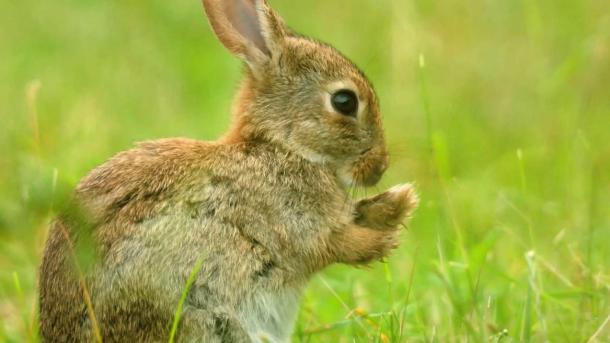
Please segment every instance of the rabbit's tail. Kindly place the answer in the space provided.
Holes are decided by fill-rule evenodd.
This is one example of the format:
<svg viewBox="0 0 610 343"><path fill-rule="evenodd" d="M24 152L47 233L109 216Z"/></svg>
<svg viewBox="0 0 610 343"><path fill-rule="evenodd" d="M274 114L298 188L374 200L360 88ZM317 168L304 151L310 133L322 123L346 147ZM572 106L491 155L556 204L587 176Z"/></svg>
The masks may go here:
<svg viewBox="0 0 610 343"><path fill-rule="evenodd" d="M40 320L40 332L43 342L74 342L81 341L86 338L83 329L91 326L89 315L83 292L84 280L74 268L74 255L70 231L60 219L52 223L40 270L39 292Z"/></svg>

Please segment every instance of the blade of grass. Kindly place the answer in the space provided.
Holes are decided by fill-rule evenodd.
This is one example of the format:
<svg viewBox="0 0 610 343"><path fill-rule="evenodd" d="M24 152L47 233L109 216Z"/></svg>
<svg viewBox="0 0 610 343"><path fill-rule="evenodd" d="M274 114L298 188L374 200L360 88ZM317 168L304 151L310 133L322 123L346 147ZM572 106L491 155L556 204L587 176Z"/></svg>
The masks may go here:
<svg viewBox="0 0 610 343"><path fill-rule="evenodd" d="M610 315L608 315L608 316L605 320L596 331L587 341L587 343L592 343L597 341L598 336L602 333L605 328L610 322Z"/></svg>
<svg viewBox="0 0 610 343"><path fill-rule="evenodd" d="M324 285L350 314L353 311L347 304L339 295L328 283L324 278L320 276L320 279ZM355 322L366 332L367 336L370 336L369 332L365 326L360 320L356 320Z"/></svg>
<svg viewBox="0 0 610 343"><path fill-rule="evenodd" d="M41 144L38 114L37 101L40 89L42 85L41 80L33 80L27 85L26 90L26 102L33 138L33 148L36 153L39 154L41 149Z"/></svg>
<svg viewBox="0 0 610 343"><path fill-rule="evenodd" d="M428 147L431 151L433 148L432 135L433 131L433 127L431 111L429 100L426 75L425 72L426 62L424 54L420 52L418 60L419 74L418 72L420 83L419 81L420 86L421 98L425 117L426 123L426 128L428 143L429 145Z"/></svg>
<svg viewBox="0 0 610 343"><path fill-rule="evenodd" d="M74 244L66 228L63 223L57 222L63 236L67 243L77 274L79 278L79 282L81 289L83 293L83 297L86 305L87 311L90 321L92 325L92 329L95 339L98 343L102 343L103 341L101 333L95 313L89 290L86 284L85 278L78 260L74 246Z"/></svg>
<svg viewBox="0 0 610 343"><path fill-rule="evenodd" d="M519 169L521 185L522 190L523 194L527 194L527 182L524 165L523 156L523 151L519 148L516 153L519 164Z"/></svg>
<svg viewBox="0 0 610 343"><path fill-rule="evenodd" d="M18 297L19 307L23 308L25 305L25 298L18 273L17 272L13 272L12 277L13 275L13 282L17 297ZM28 324L27 320L27 316L23 314L22 315L22 319L24 327L26 329Z"/></svg>
<svg viewBox="0 0 610 343"><path fill-rule="evenodd" d="M314 335L338 329L349 325L355 322L359 322L363 319L367 319L382 318L390 314L390 312L384 312L382 313L364 314L360 315L350 316L350 318L333 323L324 325L322 326L304 330L303 333L306 335Z"/></svg>
<svg viewBox="0 0 610 343"><path fill-rule="evenodd" d="M177 333L178 327L183 310L183 307L186 300L188 294L195 280L203 265L205 258L204 256L201 256L196 262L188 278L180 299L176 308L173 321L171 328L169 339L169 343L173 343L175 341L175 337Z"/></svg>

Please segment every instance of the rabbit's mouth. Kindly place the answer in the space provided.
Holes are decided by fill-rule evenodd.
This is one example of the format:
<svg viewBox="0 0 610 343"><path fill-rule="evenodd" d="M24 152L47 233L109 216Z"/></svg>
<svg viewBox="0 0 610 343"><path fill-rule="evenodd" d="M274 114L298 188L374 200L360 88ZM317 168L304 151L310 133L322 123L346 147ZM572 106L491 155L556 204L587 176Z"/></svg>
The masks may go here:
<svg viewBox="0 0 610 343"><path fill-rule="evenodd" d="M365 150L360 154L355 162L342 173L343 177L342 178L346 184L351 185L373 186L378 183L388 166L388 155L384 147L373 147Z"/></svg>

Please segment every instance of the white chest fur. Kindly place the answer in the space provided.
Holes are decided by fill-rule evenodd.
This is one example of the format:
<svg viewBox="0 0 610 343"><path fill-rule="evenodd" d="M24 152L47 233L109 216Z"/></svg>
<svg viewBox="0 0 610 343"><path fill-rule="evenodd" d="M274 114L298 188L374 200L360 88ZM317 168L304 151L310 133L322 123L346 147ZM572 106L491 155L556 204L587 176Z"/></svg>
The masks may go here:
<svg viewBox="0 0 610 343"><path fill-rule="evenodd" d="M242 324L249 334L253 342L260 343L289 343L298 311L301 291L292 289L284 289L276 292L264 291L256 292L254 296L246 303L241 306L239 316Z"/></svg>

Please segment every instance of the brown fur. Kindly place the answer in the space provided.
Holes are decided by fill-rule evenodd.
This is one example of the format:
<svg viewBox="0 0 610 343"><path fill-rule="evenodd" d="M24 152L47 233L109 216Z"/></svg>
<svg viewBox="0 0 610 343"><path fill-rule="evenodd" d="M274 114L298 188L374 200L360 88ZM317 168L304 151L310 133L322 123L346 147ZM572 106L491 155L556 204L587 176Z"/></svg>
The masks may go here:
<svg viewBox="0 0 610 343"><path fill-rule="evenodd" d="M187 298L178 336L179 341L229 342L288 341L299 295L312 275L332 263L363 264L385 257L397 244L398 225L416 208L416 198L411 186L403 186L354 204L347 194L344 177L358 184L374 184L381 177L388 163L376 96L367 79L352 63L330 46L291 34L264 0L231 0L233 13L246 6L242 15L259 15L248 22L258 24L266 49L260 49L261 41L249 42L232 23L220 0L203 0L212 26L226 47L247 62L248 69L234 108L234 122L228 133L215 143L184 139L167 139L141 143L134 149L120 153L90 173L78 185L74 198L81 220L58 219L51 231L41 268L40 293L41 334L46 342L95 341L97 325L104 341L165 341L181 292L195 262L202 257L206 259ZM355 119L328 110L324 103L328 83L346 80L355 87L363 108ZM97 259L84 267L79 259L78 242L86 238L92 239ZM93 313L86 306L90 299ZM252 29L249 23L240 29Z"/></svg>

